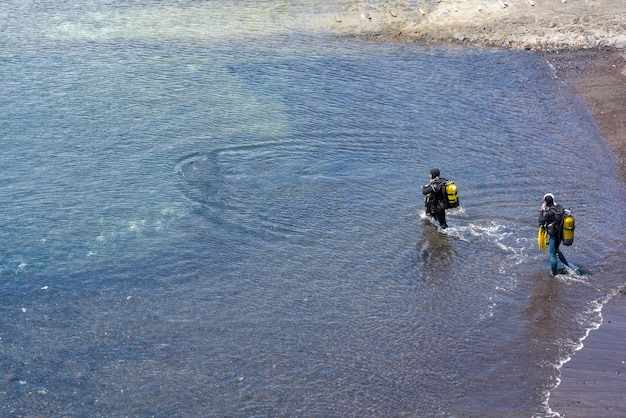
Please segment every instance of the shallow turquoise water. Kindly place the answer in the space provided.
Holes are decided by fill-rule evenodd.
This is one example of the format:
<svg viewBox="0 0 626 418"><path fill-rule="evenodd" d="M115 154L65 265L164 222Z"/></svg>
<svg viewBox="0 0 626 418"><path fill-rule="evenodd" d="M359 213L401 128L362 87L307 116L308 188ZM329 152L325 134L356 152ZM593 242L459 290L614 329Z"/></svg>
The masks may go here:
<svg viewBox="0 0 626 418"><path fill-rule="evenodd" d="M282 16L278 8L251 21L206 2L145 3L129 8L86 2L64 8L12 4L20 14L2 13L0 55L2 174L0 250L0 365L0 415L147 416L549 416L548 393L558 382L559 368L599 320L600 306L624 283L622 221L606 214L620 213L625 194L611 151L580 100L555 80L548 64L527 53L370 42L293 31L289 25L268 25L265 16ZM550 278L547 256L536 250L536 214L542 195L549 191L573 210L577 221L575 245L564 250L579 272ZM462 207L449 214L450 229L442 235L423 216L420 188L433 165L459 184ZM206 18L218 16L230 24L206 25Z"/></svg>

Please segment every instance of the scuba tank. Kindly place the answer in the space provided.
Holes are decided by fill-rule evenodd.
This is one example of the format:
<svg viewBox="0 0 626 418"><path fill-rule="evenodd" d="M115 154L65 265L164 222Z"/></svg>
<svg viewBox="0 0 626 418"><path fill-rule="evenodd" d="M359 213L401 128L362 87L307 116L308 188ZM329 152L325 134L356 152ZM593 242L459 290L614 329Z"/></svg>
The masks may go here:
<svg viewBox="0 0 626 418"><path fill-rule="evenodd" d="M569 210L566 210L563 221L562 241L564 245L569 246L573 244L574 236L575 222L574 218Z"/></svg>
<svg viewBox="0 0 626 418"><path fill-rule="evenodd" d="M448 208L454 208L459 206L459 203L457 191L457 187L454 182L453 182L449 180L446 182L445 189L446 196L447 198Z"/></svg>

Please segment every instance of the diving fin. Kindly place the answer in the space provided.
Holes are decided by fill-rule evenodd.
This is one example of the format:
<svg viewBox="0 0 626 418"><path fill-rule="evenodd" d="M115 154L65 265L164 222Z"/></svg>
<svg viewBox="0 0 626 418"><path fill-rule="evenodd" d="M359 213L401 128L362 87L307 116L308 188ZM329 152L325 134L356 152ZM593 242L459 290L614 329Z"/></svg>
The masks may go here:
<svg viewBox="0 0 626 418"><path fill-rule="evenodd" d="M537 239L538 241L538 247L540 251L546 252L547 242L547 232L545 228L543 227L539 227Z"/></svg>

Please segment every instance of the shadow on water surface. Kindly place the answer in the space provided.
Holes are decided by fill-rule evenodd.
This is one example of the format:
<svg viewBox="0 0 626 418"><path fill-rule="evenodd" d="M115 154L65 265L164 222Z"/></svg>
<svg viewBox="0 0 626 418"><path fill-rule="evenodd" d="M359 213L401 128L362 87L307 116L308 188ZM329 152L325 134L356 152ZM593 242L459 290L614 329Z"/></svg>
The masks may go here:
<svg viewBox="0 0 626 418"><path fill-rule="evenodd" d="M439 228L433 224L430 220L426 219L423 221L422 234L416 245L416 250L419 255L419 262L422 263L422 268L426 277L439 277L444 272L451 269L455 255L451 245L451 238L447 235L441 232Z"/></svg>

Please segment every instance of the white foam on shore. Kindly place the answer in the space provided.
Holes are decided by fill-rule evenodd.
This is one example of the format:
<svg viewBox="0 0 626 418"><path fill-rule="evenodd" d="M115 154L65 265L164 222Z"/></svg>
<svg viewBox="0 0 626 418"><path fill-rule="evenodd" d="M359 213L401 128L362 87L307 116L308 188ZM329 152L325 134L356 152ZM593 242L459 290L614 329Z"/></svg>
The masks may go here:
<svg viewBox="0 0 626 418"><path fill-rule="evenodd" d="M544 401L543 404L545 406L547 415L551 417L562 417L558 412L552 410L549 404L551 395L559 386L562 381L560 377L560 371L566 363L573 359L573 358L576 353L584 348L584 342L590 334L591 332L600 328L603 322L602 310L611 299L619 293L619 289L616 289L608 295L602 298L593 301L589 303L589 308L580 316L584 319L580 319L581 324L586 322L585 318L593 317L595 315L597 316L597 320L590 323L585 333L576 344L572 354L560 359L555 366L559 374L556 379L556 384L552 390L548 392Z"/></svg>

